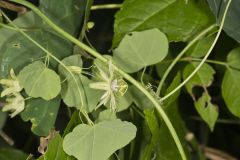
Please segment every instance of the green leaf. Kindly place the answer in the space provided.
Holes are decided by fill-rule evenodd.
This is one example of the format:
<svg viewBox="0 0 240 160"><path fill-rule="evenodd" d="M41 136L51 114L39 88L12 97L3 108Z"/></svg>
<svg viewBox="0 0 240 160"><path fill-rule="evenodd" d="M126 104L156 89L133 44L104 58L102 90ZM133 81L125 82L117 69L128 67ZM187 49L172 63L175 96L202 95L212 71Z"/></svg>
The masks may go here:
<svg viewBox="0 0 240 160"><path fill-rule="evenodd" d="M186 55L188 55L192 57L196 57L199 58L204 56L210 48L215 38L215 36L207 36L209 37L205 37L200 40L189 49L186 53Z"/></svg>
<svg viewBox="0 0 240 160"><path fill-rule="evenodd" d="M240 117L240 106L239 108L240 100L240 83L239 85L240 79L240 71L234 69L228 68L227 69L224 75L224 77L222 83L222 95L226 104L228 108L234 116Z"/></svg>
<svg viewBox="0 0 240 160"><path fill-rule="evenodd" d="M53 70L49 69L40 61L36 61L23 68L20 72L18 76L18 79L28 95L35 98L40 97L46 100L49 100L55 98L59 93L61 89L60 78Z"/></svg>
<svg viewBox="0 0 240 160"><path fill-rule="evenodd" d="M231 67L235 69L240 69L240 62L239 64L240 56L240 48L236 48L234 49L228 54L227 59L227 64Z"/></svg>
<svg viewBox="0 0 240 160"><path fill-rule="evenodd" d="M26 160L27 156L26 154L21 151L17 150L18 149L8 148L1 148L0 151L0 159L3 160L17 160L15 159L20 160Z"/></svg>
<svg viewBox="0 0 240 160"><path fill-rule="evenodd" d="M41 49L31 42L21 34L16 31L11 30L2 28L0 30L0 65L0 77L7 77L10 69L13 68L17 72L25 66L30 63L46 55ZM54 33L50 28L41 18L30 11L14 20L15 24L26 29L27 31L26 33L40 44L50 51L53 55L60 59L69 55L73 52L73 44L59 36ZM52 20L65 29L70 33L76 35L80 28L81 20L83 17L86 0L64 0L64 2L58 3L60 1L54 0L41 0L40 5L41 11L52 19ZM55 60L50 59L50 65L56 68L57 64Z"/></svg>
<svg viewBox="0 0 240 160"><path fill-rule="evenodd" d="M135 136L136 132L136 127L132 124L128 122L123 122L119 120L114 120L110 121L104 121L94 125L95 126L90 126L85 124L81 124L74 128L73 132L72 132L65 136L63 143L63 148L66 153L75 157L79 160L105 160L111 156L115 151L123 147L129 143Z"/></svg>
<svg viewBox="0 0 240 160"><path fill-rule="evenodd" d="M113 61L117 63L120 68L129 73L135 72L139 70L144 67L154 64L155 64L163 60L166 56L168 52L168 41L165 35L157 29L149 29L151 30L147 30L139 32L133 32L129 35L126 35L121 42L118 47L114 51L113 57Z"/></svg>
<svg viewBox="0 0 240 160"><path fill-rule="evenodd" d="M139 91L139 89L134 86L129 86L129 89L133 99L133 101L136 105L137 106L141 109L146 110L144 109L154 108L153 104L152 103L143 93Z"/></svg>
<svg viewBox="0 0 240 160"><path fill-rule="evenodd" d="M88 0L61 0L61 2L60 4L58 0L40 0L40 3L39 8L42 12L44 14L49 18L56 24L69 33L76 36L78 34L79 28L82 22L81 21L84 17L85 8Z"/></svg>
<svg viewBox="0 0 240 160"><path fill-rule="evenodd" d="M73 74L72 75L62 66L60 64L58 69L60 74L61 75L63 80L67 80L62 83L62 88L61 93L64 103L70 107L83 108L87 110L85 111L91 112L96 106L100 98L101 94L101 92L90 88L89 85L92 82L89 79L81 74L82 67L82 63L81 56L79 55L74 55L66 58L61 61L71 70ZM74 68L80 71L81 72L77 72L70 68Z"/></svg>
<svg viewBox="0 0 240 160"><path fill-rule="evenodd" d="M209 65L205 63L203 65L193 77L189 80L187 84L185 85L188 92L193 96L193 92L192 91L193 87L198 86L200 86L204 88L205 89L212 84L212 82L214 78L213 76L215 73L214 69ZM189 64L184 68L183 75L184 79L186 79L193 71L199 63L198 62L194 62Z"/></svg>
<svg viewBox="0 0 240 160"><path fill-rule="evenodd" d="M67 126L64 131L63 137L65 137L65 135L71 132L75 127L76 126L81 123L81 120L79 115L79 111L77 110L75 111L74 112L71 117L70 121L68 122Z"/></svg>
<svg viewBox="0 0 240 160"><path fill-rule="evenodd" d="M232 0L232 1L228 10L228 12L224 23L224 27L223 28L228 35L233 38L237 41L240 42L240 25L238 21L239 20L240 10L240 1L234 0ZM229 0L207 0L210 7L216 17L217 20L217 24L220 25L222 18L224 12L227 4Z"/></svg>
<svg viewBox="0 0 240 160"><path fill-rule="evenodd" d="M186 41L192 38L192 36L196 34L203 29L213 22L213 17L204 0L198 0L200 1L193 0L189 0L187 5L184 0L150 0L126 0L123 4L122 8L116 15L114 26L114 35L113 46L116 47L123 37L127 34L133 31L138 31L147 29L152 28L157 28L164 32L167 36L170 41Z"/></svg>
<svg viewBox="0 0 240 160"><path fill-rule="evenodd" d="M7 116L6 112L2 112L0 109L0 128L1 130L4 126L7 118Z"/></svg>
<svg viewBox="0 0 240 160"><path fill-rule="evenodd" d="M217 106L212 104L211 102L211 98L205 91L202 96L195 102L195 106L202 119L207 123L211 130L212 131L213 131L215 123L216 123L218 116L219 112L218 114L218 108Z"/></svg>
<svg viewBox="0 0 240 160"><path fill-rule="evenodd" d="M228 54L227 59L227 63L229 66L226 70L223 78L222 85L222 95L225 102L228 108L232 114L238 117L240 117L240 109L238 104L240 103L240 89L239 85L240 79L240 70L239 72L240 67L239 63L240 59L239 52L240 54L240 48L235 48Z"/></svg>
<svg viewBox="0 0 240 160"><path fill-rule="evenodd" d="M50 142L48 145L46 153L39 158L39 159L44 160L67 160L67 156L68 157L64 151L63 152L62 142L63 142L62 138L58 133Z"/></svg>
<svg viewBox="0 0 240 160"><path fill-rule="evenodd" d="M152 136L149 143L148 147L152 148L151 156L152 155L156 154L156 159L163 160L170 160L181 159L179 152L176 147L175 143L171 137L169 130L163 121L159 122L159 120L156 113L155 113L153 109L148 109L144 111L145 119L148 124ZM188 146L184 139L187 132L187 130L179 113L176 103L173 104L165 107L165 111L170 119L177 133L184 148L185 152L187 155L187 157L189 157L189 151L187 150L187 146ZM149 153L147 153L147 151L145 156L149 156ZM150 148L145 148L148 149Z"/></svg>
<svg viewBox="0 0 240 160"><path fill-rule="evenodd" d="M98 117L97 122L106 121L117 119L116 113L111 111L108 109L100 112Z"/></svg>
<svg viewBox="0 0 240 160"><path fill-rule="evenodd" d="M21 116L24 121L28 121L30 120L32 124L32 128L31 129L34 134L41 136L46 136L48 135L50 130L54 128L54 126L58 111L60 104L60 98L56 98L50 101L45 101L39 98L30 100L27 101L27 104L24 111L21 114Z"/></svg>
<svg viewBox="0 0 240 160"><path fill-rule="evenodd" d="M180 83L181 81L181 76L180 72L177 72L177 73L169 86L166 91L165 95L166 95L176 88ZM172 98L167 99L164 101L164 105L168 106L175 102L180 94L180 90L176 92L170 97Z"/></svg>

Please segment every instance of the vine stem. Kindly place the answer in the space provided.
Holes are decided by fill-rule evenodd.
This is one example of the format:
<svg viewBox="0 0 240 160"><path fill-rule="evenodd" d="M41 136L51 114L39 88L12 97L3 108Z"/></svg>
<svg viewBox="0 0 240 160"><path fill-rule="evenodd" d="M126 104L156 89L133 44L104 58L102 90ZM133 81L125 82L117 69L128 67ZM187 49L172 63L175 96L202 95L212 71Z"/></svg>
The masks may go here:
<svg viewBox="0 0 240 160"><path fill-rule="evenodd" d="M227 13L228 10L232 0L229 0L225 9L222 19L220 26L220 27L216 36L210 48L207 53L199 64L191 74L179 85L173 90L162 98L161 97L161 101L163 101L170 97L172 95L176 92L188 82L198 71L201 67L206 61L213 49L220 35L223 28Z"/></svg>
<svg viewBox="0 0 240 160"><path fill-rule="evenodd" d="M156 93L158 95L160 95L160 92L166 79L170 72L176 64L189 48L193 46L197 41L207 33L212 30L212 29L216 27L215 23L214 25L212 25L207 28L198 35L184 48L172 62L165 72L164 73L164 74L158 86Z"/></svg>
<svg viewBox="0 0 240 160"><path fill-rule="evenodd" d="M175 130L170 120L157 100L146 90L144 86L143 86L133 78L129 75L114 65L113 64L114 69L118 71L124 78L130 82L140 90L154 105L165 123L169 130L172 136L180 154L182 160L187 160L184 150ZM108 64L108 60L99 53L83 43L59 27L54 23L47 17L36 7L32 4L26 1L22 0L9 0L11 1L25 6L29 8L33 11L47 23L53 29L64 37L83 49L106 64Z"/></svg>

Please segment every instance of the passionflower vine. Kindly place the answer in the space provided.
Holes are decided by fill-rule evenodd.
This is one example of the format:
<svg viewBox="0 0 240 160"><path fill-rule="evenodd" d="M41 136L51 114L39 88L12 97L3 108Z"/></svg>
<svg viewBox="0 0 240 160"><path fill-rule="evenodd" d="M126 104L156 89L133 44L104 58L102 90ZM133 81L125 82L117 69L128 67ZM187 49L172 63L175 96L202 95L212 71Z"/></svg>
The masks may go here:
<svg viewBox="0 0 240 160"><path fill-rule="evenodd" d="M24 110L25 103L24 98L20 93L20 92L23 88L18 81L13 69L11 69L10 72L10 78L8 79L2 79L0 80L0 84L2 84L4 88L4 89L1 93L1 97L7 96L5 105L3 106L2 110L3 112L7 111L11 111L12 113L9 115L12 117L16 116L18 114L22 111Z"/></svg>
<svg viewBox="0 0 240 160"><path fill-rule="evenodd" d="M120 77L114 73L114 70L111 59L110 61L109 59L109 63L107 71L104 71L102 68L98 67L97 66L97 70L96 77L100 80L97 82L92 83L88 86L93 89L96 89L105 91L103 95L101 96L99 104L98 103L97 108L101 106L101 105L105 105L109 102L111 111L115 112L117 111L116 96L122 96L126 93L128 86L126 82Z"/></svg>

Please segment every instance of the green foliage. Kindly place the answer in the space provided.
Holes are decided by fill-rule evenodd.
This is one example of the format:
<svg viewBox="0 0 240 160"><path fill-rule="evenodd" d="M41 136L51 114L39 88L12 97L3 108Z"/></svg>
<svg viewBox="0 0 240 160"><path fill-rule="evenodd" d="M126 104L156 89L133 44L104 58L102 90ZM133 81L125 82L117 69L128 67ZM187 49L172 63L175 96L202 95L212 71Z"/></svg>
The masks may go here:
<svg viewBox="0 0 240 160"><path fill-rule="evenodd" d="M128 122L123 122L119 120L113 120L111 121L104 121L94 125L90 126L85 124L81 124L74 128L74 130L65 137L63 143L63 148L66 153L75 157L80 160L105 160L113 154L117 150L128 144L135 136L136 132L136 127L132 124ZM102 138L107 136L107 139Z"/></svg>
<svg viewBox="0 0 240 160"><path fill-rule="evenodd" d="M148 30L140 32L133 32L129 35L126 35L121 42L118 47L114 50L113 59L118 65L121 68L125 71L129 73L135 72L149 65L155 64L159 62L165 58L168 52L168 41L165 35L157 29L150 29L152 30Z"/></svg>
<svg viewBox="0 0 240 160"><path fill-rule="evenodd" d="M233 0L231 3L227 16L226 21L224 25L224 29L229 36L233 38L237 41L240 42L240 33L239 26L240 26L238 22L238 17L240 13L240 2L235 0ZM219 25L221 21L226 5L229 0L207 0L211 9L216 17L217 24Z"/></svg>
<svg viewBox="0 0 240 160"><path fill-rule="evenodd" d="M36 61L23 68L20 72L18 76L18 79L28 95L35 98L41 97L45 100L49 100L55 98L59 93L61 89L60 81L60 77L52 70L46 67L45 64L40 61Z"/></svg>
<svg viewBox="0 0 240 160"><path fill-rule="evenodd" d="M230 1L208 1L209 7L206 0L124 0L120 10L116 13L114 25L114 33L112 43L112 49L105 55L100 54L91 43L96 45L98 38L105 43L105 35L99 38L97 32L94 32L94 40L86 33L91 31L87 26L88 21L93 21L97 28L99 22L89 17L93 10L115 8L121 6L117 4L91 6L96 3L92 0L64 0L60 2L56 0L40 0L32 3L22 0L10 0L6 3L20 4L32 11L16 16L9 13L0 12L0 25L0 65L1 101L2 111L11 112L12 118L19 113L24 121L31 121L31 130L37 136L45 136L46 153L37 158L41 160L50 160L54 159L65 160L117 160L130 159L146 160L205 159L204 155L192 132L196 132L201 137L209 137L208 133L199 132L198 125L203 129L202 124L191 119L195 119L206 122L212 133L219 117L223 115L231 120L231 116L224 108L223 100L231 113L239 118L240 89L239 85L240 77L240 47L233 50L227 55L227 62L220 61L235 44L227 45L225 41L228 35L221 34L221 42L216 44L215 36L216 32L220 33L217 26L213 26L215 14L218 23L223 22L222 16L227 13L226 6ZM237 18L239 11L239 2L234 1L230 8L224 28L227 34L239 41ZM5 149L0 140L0 159L26 159L26 155L14 149ZM18 118L6 123L6 113L0 112L0 127L2 131L0 135L8 142L8 137L4 135L5 127L7 132L14 130L9 124L15 124ZM24 144L24 151L30 151L32 136ZM49 134L52 129L61 130L54 138ZM16 123L20 129L25 133L27 129ZM107 51L105 45L101 44L103 51ZM220 66L226 69L224 76L220 76L224 70ZM222 98L217 92L221 89ZM86 46L83 42L87 42L91 47ZM200 141L206 147L208 143ZM194 101L187 101L191 96ZM18 76L13 75L14 69ZM195 109L201 117L195 114ZM186 126L190 126L191 133Z"/></svg>
<svg viewBox="0 0 240 160"><path fill-rule="evenodd" d="M27 156L26 154L18 150L10 148L1 148L0 151L0 159L3 160L16 160L16 156L18 160L26 160Z"/></svg>
<svg viewBox="0 0 240 160"><path fill-rule="evenodd" d="M152 1L144 0L125 0L122 8L116 15L116 19L114 25L114 31L115 33L113 43L114 48L118 44L125 35L133 31L145 30L151 28L158 28L165 33L170 41L186 41L190 39L194 35L213 22L212 16L204 1L204 0L197 1L191 0L186 4L184 0L166 0L168 1L160 0L150 0Z"/></svg>
<svg viewBox="0 0 240 160"><path fill-rule="evenodd" d="M40 98L28 100L25 109L21 114L21 116L24 121L28 121L30 120L32 124L32 132L40 136L44 136L48 135L50 130L54 128L54 126L58 111L60 103L60 99L58 97L50 101L46 101Z"/></svg>

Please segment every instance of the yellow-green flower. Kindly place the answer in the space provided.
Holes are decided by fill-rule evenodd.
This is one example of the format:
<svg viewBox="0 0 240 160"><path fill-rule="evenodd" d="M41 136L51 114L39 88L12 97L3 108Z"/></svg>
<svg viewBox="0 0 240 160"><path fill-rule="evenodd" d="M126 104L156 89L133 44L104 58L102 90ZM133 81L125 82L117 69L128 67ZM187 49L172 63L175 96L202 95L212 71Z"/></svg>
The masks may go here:
<svg viewBox="0 0 240 160"><path fill-rule="evenodd" d="M116 112L117 108L116 103L116 96L118 93L122 96L124 95L127 90L128 86L126 82L121 78L118 78L114 73L114 69L111 61L110 59L108 69L108 73L107 73L102 69L99 67L97 67L98 71L97 72L97 77L99 78L99 82L92 83L90 84L90 88L101 90L105 91L105 92L100 99L100 101L98 105L97 104L97 108L101 106L102 105L106 105L108 101L109 102L111 111Z"/></svg>

